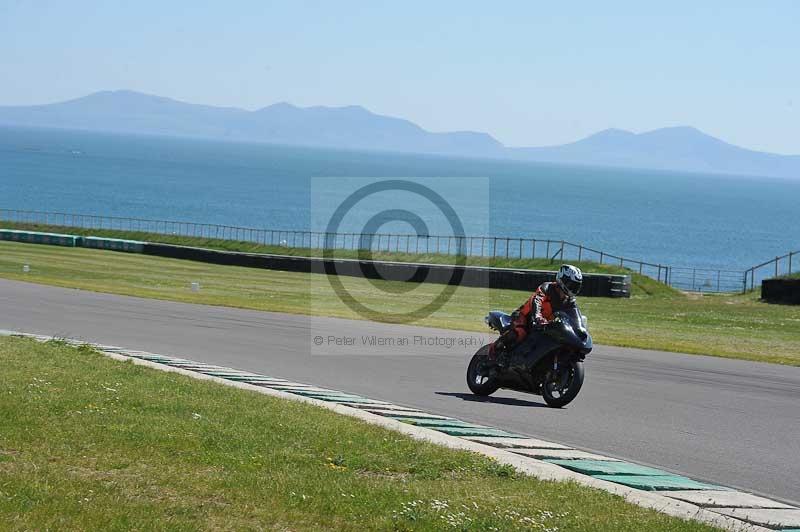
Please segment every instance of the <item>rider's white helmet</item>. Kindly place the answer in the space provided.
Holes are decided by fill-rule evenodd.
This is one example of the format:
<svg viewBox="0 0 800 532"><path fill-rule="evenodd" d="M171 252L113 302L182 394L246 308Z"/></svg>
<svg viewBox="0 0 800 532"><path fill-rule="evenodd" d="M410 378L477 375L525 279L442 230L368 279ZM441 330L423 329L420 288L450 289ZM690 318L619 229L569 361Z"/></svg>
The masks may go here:
<svg viewBox="0 0 800 532"><path fill-rule="evenodd" d="M571 265L562 265L556 276L556 281L559 287L569 296L574 297L580 292L582 285L583 277L580 269Z"/></svg>

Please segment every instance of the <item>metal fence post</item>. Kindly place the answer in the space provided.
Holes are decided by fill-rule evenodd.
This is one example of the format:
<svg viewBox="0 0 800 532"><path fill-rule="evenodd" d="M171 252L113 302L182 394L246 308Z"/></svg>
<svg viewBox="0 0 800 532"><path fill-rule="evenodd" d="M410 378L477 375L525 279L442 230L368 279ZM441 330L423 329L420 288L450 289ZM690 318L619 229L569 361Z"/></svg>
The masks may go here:
<svg viewBox="0 0 800 532"><path fill-rule="evenodd" d="M779 257L776 257L775 260L775 277L778 277L778 269L779 263L778 265L779 259Z"/></svg>

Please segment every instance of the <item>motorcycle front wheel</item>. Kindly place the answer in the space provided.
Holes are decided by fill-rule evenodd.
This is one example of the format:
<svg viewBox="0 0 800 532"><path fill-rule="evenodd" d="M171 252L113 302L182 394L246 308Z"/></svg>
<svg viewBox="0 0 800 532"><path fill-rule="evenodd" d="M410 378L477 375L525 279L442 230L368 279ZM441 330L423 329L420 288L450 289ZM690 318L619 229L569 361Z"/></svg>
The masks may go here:
<svg viewBox="0 0 800 532"><path fill-rule="evenodd" d="M581 388L584 380L584 369L583 362L574 360L569 363L560 364L557 371L550 370L542 387L542 396L548 406L558 408L562 407L574 400Z"/></svg>
<svg viewBox="0 0 800 532"><path fill-rule="evenodd" d="M495 392L499 387L496 377L489 376L492 365L488 359L489 345L485 345L474 354L468 366L466 378L469 389L476 395L481 396L488 396Z"/></svg>

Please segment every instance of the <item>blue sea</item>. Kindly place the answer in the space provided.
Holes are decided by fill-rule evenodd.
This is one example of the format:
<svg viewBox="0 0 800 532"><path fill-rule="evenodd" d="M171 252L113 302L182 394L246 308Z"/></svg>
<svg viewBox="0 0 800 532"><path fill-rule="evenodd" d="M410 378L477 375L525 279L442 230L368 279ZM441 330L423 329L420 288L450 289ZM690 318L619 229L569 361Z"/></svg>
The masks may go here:
<svg viewBox="0 0 800 532"><path fill-rule="evenodd" d="M578 167L491 160L305 148L151 136L139 136L45 129L0 128L0 208L176 220L273 229L324 229L334 207L363 184L391 178L424 183L443 201L454 206L467 234L562 239L630 258L677 266L742 269L800 248L800 180ZM411 232L412 220L423 221L430 232L448 233L447 219L436 220L436 200L404 198L402 191L379 194L352 211L340 229L358 231L375 211L410 212L403 232Z"/></svg>

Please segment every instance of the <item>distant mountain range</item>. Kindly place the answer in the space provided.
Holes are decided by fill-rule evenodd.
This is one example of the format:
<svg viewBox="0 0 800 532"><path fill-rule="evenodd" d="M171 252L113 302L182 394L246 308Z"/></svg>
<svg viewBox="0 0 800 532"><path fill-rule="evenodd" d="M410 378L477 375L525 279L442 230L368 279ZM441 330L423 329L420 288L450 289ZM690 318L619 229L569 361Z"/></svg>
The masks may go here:
<svg viewBox="0 0 800 532"><path fill-rule="evenodd" d="M99 92L61 103L32 106L0 106L0 125L62 128L142 134L156 134L348 149L393 151L473 157L482 157L571 164L800 178L800 156L787 156L754 151L731 145L691 127L670 127L639 134L617 129L605 130L573 143L557 146L529 148L506 147L486 133L467 131L440 133L430 132L407 120L375 114L359 106L335 107L318 106L302 108L285 103L279 103L254 111L232 108L189 104L168 98L121 90Z"/></svg>

